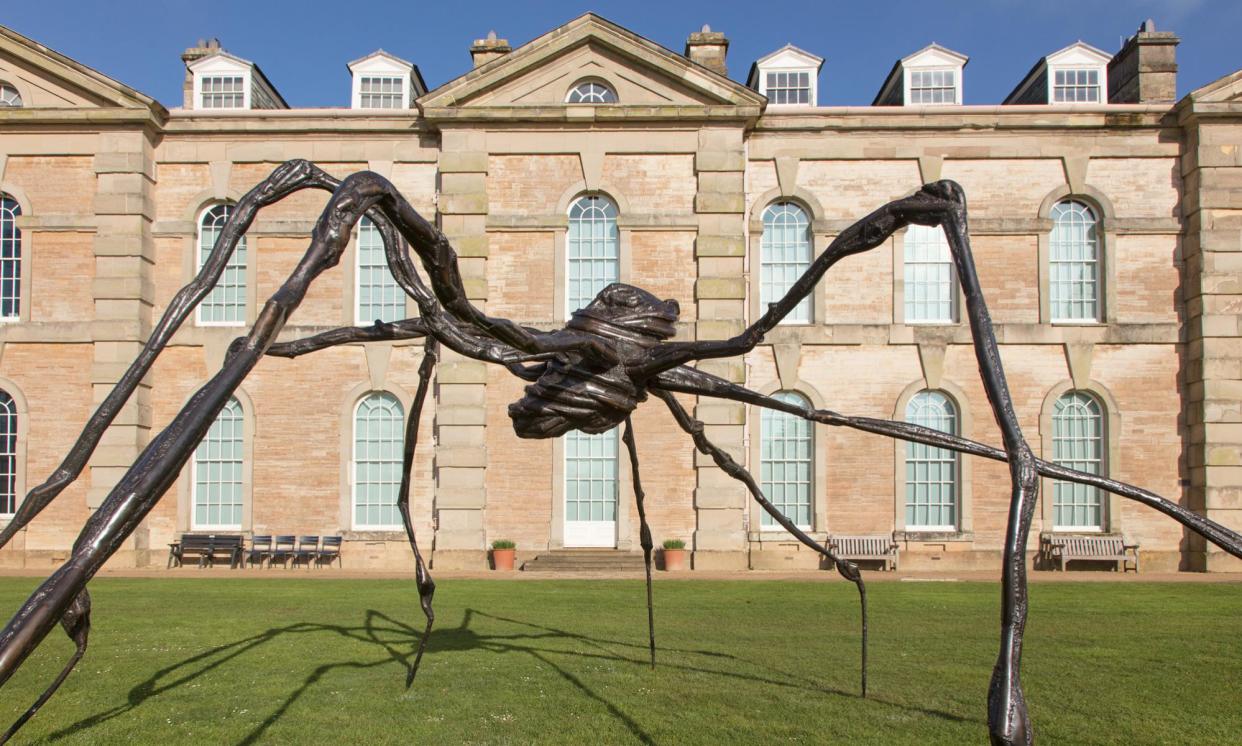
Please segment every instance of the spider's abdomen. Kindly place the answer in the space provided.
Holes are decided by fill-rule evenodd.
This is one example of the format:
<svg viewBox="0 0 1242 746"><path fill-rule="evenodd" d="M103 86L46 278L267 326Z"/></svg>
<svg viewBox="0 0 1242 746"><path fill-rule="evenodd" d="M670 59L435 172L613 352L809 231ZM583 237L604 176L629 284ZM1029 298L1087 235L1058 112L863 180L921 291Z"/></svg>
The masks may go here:
<svg viewBox="0 0 1242 746"><path fill-rule="evenodd" d="M539 439L557 437L571 430L594 434L608 431L624 420L646 396L626 375L622 364L603 369L584 361L573 363L553 361L543 375L534 383L526 387L523 398L510 405L508 411L517 435L523 438Z"/></svg>

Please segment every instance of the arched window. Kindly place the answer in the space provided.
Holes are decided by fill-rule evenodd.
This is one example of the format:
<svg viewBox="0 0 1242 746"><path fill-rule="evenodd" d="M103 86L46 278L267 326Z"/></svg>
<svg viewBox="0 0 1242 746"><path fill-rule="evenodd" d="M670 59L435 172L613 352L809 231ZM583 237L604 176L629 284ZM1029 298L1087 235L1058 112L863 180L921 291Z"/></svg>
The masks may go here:
<svg viewBox="0 0 1242 746"><path fill-rule="evenodd" d="M575 200L570 207L567 246L567 316L589 304L598 292L619 279L619 237L617 225L617 208L611 200L601 195L585 195Z"/></svg>
<svg viewBox="0 0 1242 746"><path fill-rule="evenodd" d="M359 223L358 240L356 321L360 324L370 324L377 320L392 322L405 318L405 295L392 274L387 263L383 238L379 230L371 220L364 216Z"/></svg>
<svg viewBox="0 0 1242 746"><path fill-rule="evenodd" d="M761 413L760 480L762 493L779 511L801 528L812 529L812 462L814 450L813 423L794 415L764 408ZM810 408L810 403L800 394L790 391L784 391L772 395L779 400ZM765 511L761 516L760 526L765 529L781 529L780 525Z"/></svg>
<svg viewBox="0 0 1242 746"><path fill-rule="evenodd" d="M193 476L193 529L228 529L237 530L242 528L244 447L244 418L242 406L234 396L230 398L195 451L192 468Z"/></svg>
<svg viewBox="0 0 1242 746"><path fill-rule="evenodd" d="M1051 216L1054 224L1050 240L1049 265L1049 291L1051 318L1053 322L1092 322L1100 320L1100 287L1099 230L1096 214L1090 207L1081 202L1070 200L1061 202L1052 207Z"/></svg>
<svg viewBox="0 0 1242 746"><path fill-rule="evenodd" d="M353 498L354 527L358 529L401 529L403 524L396 502L402 474L404 429L404 410L396 397L386 392L373 392L362 398L356 407L354 419Z"/></svg>
<svg viewBox="0 0 1242 746"><path fill-rule="evenodd" d="M810 225L805 211L793 202L779 202L768 207L763 214L763 231L761 243L760 313L766 312L769 304L779 301L794 283L809 267L811 260L811 240ZM784 318L784 322L807 323L811 322L811 297L805 298Z"/></svg>
<svg viewBox="0 0 1242 746"><path fill-rule="evenodd" d="M1096 397L1086 391L1072 390L1062 395L1054 404L1052 419L1052 446L1054 463L1091 474L1103 474L1104 422L1102 405ZM1105 525L1100 491L1096 487L1057 480L1053 482L1053 530L1102 530Z"/></svg>
<svg viewBox="0 0 1242 746"><path fill-rule="evenodd" d="M0 319L14 320L20 317L21 289L22 232L17 225L17 219L21 214L21 209L18 203L7 194L0 193Z"/></svg>
<svg viewBox="0 0 1242 746"><path fill-rule="evenodd" d="M906 443L906 480L905 523L908 530L954 531L957 527L957 509L959 490L958 456L949 450L918 443ZM906 408L905 419L909 423L956 435L959 431L959 419L954 401L942 391L925 390L913 395Z"/></svg>
<svg viewBox="0 0 1242 746"><path fill-rule="evenodd" d="M18 420L16 404L11 395L0 389L0 517L12 516L15 512L17 503L17 452Z"/></svg>
<svg viewBox="0 0 1242 746"><path fill-rule="evenodd" d="M588 80L577 83L567 94L566 102L572 104L582 103L591 104L600 104L617 103L618 99L616 94L606 83Z"/></svg>
<svg viewBox="0 0 1242 746"><path fill-rule="evenodd" d="M247 291L246 287L247 259L246 236L241 236L216 285L198 306L198 323L209 325L239 325L245 323L246 317ZM205 209L199 220L198 259L197 268L202 269L235 206L226 204L218 204Z"/></svg>
<svg viewBox="0 0 1242 746"><path fill-rule="evenodd" d="M8 107L15 108L23 106L23 102L20 94L15 87L8 83L0 81L0 107Z"/></svg>
<svg viewBox="0 0 1242 746"><path fill-rule="evenodd" d="M911 224L907 230L904 243L904 299L905 321L909 323L953 323L956 319L956 286L954 267L946 237L942 228L935 226L926 226Z"/></svg>

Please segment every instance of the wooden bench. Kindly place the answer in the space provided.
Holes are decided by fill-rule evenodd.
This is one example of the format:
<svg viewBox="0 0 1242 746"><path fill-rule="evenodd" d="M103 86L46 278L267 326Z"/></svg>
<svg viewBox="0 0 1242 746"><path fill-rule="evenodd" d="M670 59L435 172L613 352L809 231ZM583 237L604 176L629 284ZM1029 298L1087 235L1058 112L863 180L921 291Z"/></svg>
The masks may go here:
<svg viewBox="0 0 1242 746"><path fill-rule="evenodd" d="M228 558L230 567L234 569L240 566L245 539L239 534L183 534L179 541L169 544L170 550L168 567L181 566L187 556L197 556L199 568L214 564L216 558Z"/></svg>
<svg viewBox="0 0 1242 746"><path fill-rule="evenodd" d="M1139 572L1139 545L1126 543L1121 536L1050 534L1044 537L1047 557L1058 565L1060 570L1064 571L1067 563L1072 560L1110 561L1116 563L1116 568L1124 572L1132 562L1135 573Z"/></svg>
<svg viewBox="0 0 1242 746"><path fill-rule="evenodd" d="M900 548L890 535L863 535L861 536L830 536L828 548L841 559L855 560L881 561L885 570L897 571Z"/></svg>

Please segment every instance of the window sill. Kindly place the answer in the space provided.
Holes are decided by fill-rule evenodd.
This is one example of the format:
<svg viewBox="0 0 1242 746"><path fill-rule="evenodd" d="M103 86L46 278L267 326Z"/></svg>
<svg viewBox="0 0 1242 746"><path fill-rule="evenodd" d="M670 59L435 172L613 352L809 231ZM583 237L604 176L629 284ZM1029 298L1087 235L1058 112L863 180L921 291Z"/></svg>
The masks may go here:
<svg viewBox="0 0 1242 746"><path fill-rule="evenodd" d="M913 530L909 530L893 532L895 541L940 543L947 542L974 542L973 532L950 530Z"/></svg>
<svg viewBox="0 0 1242 746"><path fill-rule="evenodd" d="M372 542L385 541L409 541L404 529L375 528L377 529L360 529L344 530L339 533L344 541L368 541Z"/></svg>

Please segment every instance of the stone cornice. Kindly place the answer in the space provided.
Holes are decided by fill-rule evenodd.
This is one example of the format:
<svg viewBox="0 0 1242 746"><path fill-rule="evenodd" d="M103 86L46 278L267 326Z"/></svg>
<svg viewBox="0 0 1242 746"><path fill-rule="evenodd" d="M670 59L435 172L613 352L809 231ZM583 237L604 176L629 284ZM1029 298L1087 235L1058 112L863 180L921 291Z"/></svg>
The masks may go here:
<svg viewBox="0 0 1242 746"><path fill-rule="evenodd" d="M714 124L734 123L749 126L758 120L761 110L760 106L704 105L609 105L593 106L556 104L544 106L508 106L424 107L423 112L426 121L433 124L446 123L476 123L499 124L518 123L573 124L606 123L611 125L667 121L672 122L710 122Z"/></svg>

